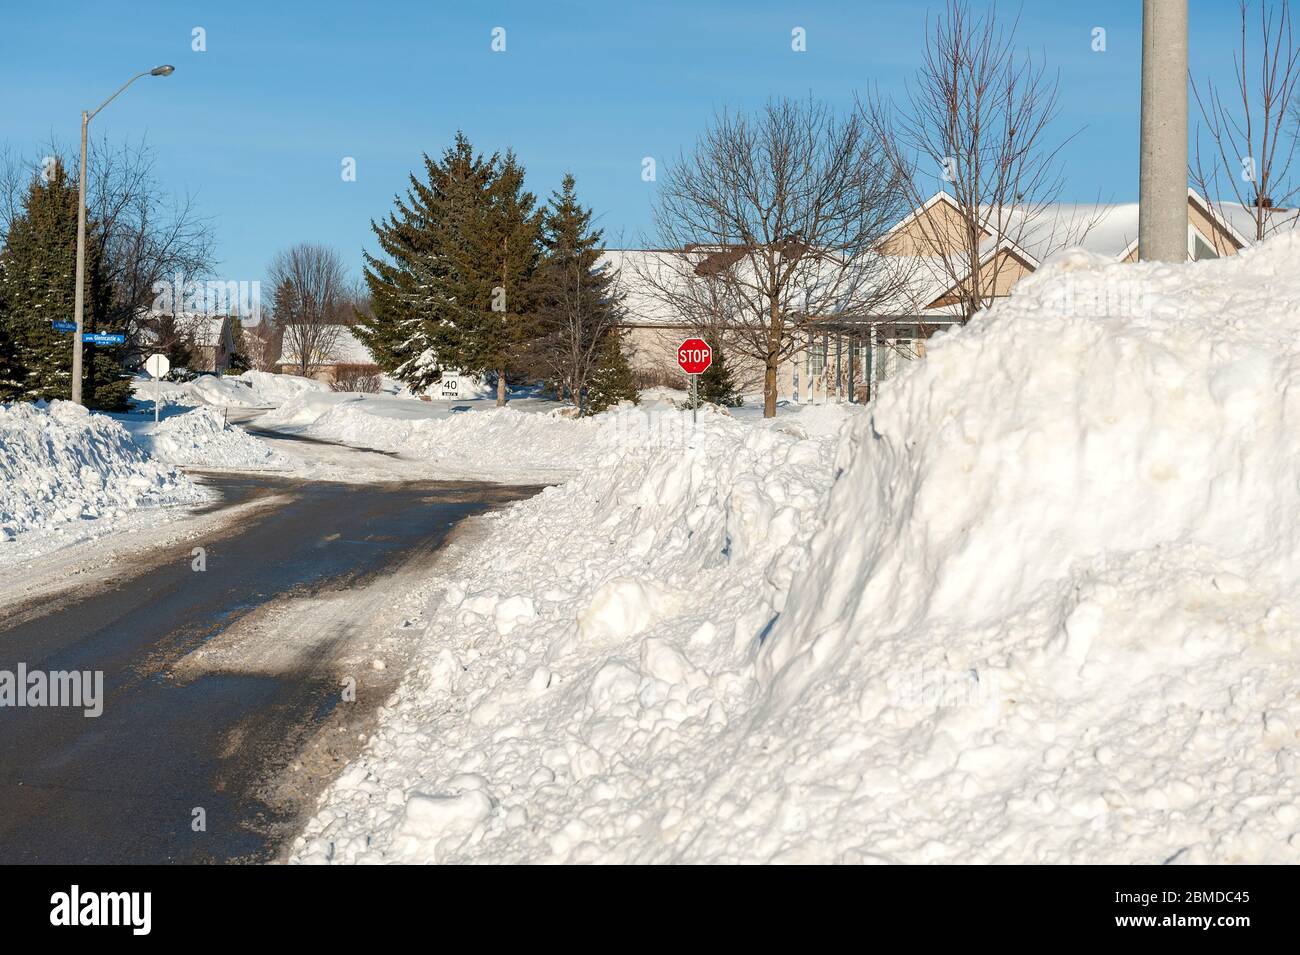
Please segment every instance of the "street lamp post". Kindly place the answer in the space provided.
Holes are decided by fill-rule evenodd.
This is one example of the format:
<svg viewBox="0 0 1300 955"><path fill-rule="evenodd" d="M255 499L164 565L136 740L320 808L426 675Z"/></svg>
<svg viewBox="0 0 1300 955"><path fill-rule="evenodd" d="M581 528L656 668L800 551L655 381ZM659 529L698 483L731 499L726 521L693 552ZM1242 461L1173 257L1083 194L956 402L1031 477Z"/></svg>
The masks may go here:
<svg viewBox="0 0 1300 955"><path fill-rule="evenodd" d="M75 330L73 344L73 357L71 399L76 404L82 404L83 332L85 261L86 251L86 201L88 134L89 121L134 82L144 76L166 76L175 71L172 65L163 65L132 77L92 112L83 111L81 115L81 144L79 178L79 198L75 290Z"/></svg>
<svg viewBox="0 0 1300 955"><path fill-rule="evenodd" d="M1144 261L1181 262L1187 259L1188 73L1188 0L1143 0L1140 173L1139 258Z"/></svg>

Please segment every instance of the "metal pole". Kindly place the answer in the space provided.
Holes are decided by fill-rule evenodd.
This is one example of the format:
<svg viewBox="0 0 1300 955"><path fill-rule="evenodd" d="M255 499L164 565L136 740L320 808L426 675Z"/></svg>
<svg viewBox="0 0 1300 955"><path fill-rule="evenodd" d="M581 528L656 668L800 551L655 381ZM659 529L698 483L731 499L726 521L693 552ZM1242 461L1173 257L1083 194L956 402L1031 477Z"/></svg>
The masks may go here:
<svg viewBox="0 0 1300 955"><path fill-rule="evenodd" d="M1140 178L1139 258L1144 261L1181 262L1187 259L1188 75L1188 0L1143 0Z"/></svg>
<svg viewBox="0 0 1300 955"><path fill-rule="evenodd" d="M698 395L698 390L697 385L698 379L698 375L691 375L691 389L692 401L691 399L693 425L697 423Z"/></svg>
<svg viewBox="0 0 1300 955"><path fill-rule="evenodd" d="M88 125L91 119L101 111L128 87L143 76L168 76L175 70L171 65L164 65L138 74L130 79L93 111L82 111L77 244L74 310L76 327L74 331L71 400L77 404L82 404L82 385L84 310L84 287L86 244L86 189L88 160L87 155Z"/></svg>
<svg viewBox="0 0 1300 955"><path fill-rule="evenodd" d="M82 390L84 290L86 247L86 199L88 126L90 118L89 112L82 110L80 154L78 219L77 237L74 318L75 322L71 391L71 401L76 404L82 404Z"/></svg>

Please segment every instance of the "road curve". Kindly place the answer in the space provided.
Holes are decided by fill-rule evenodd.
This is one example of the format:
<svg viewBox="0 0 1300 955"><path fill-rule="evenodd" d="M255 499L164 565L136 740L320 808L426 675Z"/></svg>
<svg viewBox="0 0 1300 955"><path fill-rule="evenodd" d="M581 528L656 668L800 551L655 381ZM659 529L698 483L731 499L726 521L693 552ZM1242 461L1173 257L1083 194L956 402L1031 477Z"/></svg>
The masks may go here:
<svg viewBox="0 0 1300 955"><path fill-rule="evenodd" d="M354 643L369 639L393 598L384 581L430 564L453 529L465 518L535 493L537 488L450 482L414 482L364 485L208 475L228 504L264 495L267 502L197 542L204 548L204 568L196 571L192 541L151 550L124 574L85 589L69 588L25 606L8 607L0 621L0 672L101 671L104 683L102 716L87 718L80 709L0 707L0 863L132 863L262 861L274 859L315 795L358 747L358 735L399 674L357 670ZM355 703L341 704L340 682L350 675L361 684Z"/></svg>

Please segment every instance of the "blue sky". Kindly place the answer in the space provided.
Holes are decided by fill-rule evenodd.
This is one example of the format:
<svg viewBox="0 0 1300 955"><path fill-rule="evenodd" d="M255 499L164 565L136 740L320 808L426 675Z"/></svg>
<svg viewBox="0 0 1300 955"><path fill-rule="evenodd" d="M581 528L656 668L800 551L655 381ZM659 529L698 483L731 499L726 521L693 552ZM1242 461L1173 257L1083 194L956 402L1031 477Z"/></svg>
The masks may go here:
<svg viewBox="0 0 1300 955"><path fill-rule="evenodd" d="M51 136L75 145L80 109L95 106L131 74L168 61L178 68L172 77L141 80L95 119L92 130L118 140L148 135L167 189L194 194L202 211L215 219L222 278L259 280L274 251L301 240L335 245L359 277L362 247L374 248L368 222L385 215L423 151L439 154L460 128L485 152L512 146L526 166L531 190L548 196L567 169L575 172L582 200L595 209L611 244L634 244L646 228L655 185L641 179L641 158L653 155L662 166L691 144L716 107L758 105L771 95L815 95L846 108L857 91L897 92L918 63L927 10L939 0L853 0L849 2L568 2L469 3L321 0L309 3L98 0L94 2L7 3L0 20L0 143L33 155ZM1138 0L1025 0L1018 39L1060 72L1062 111L1054 131L1062 137L1086 126L1065 152L1066 198L1130 200L1136 198L1141 4ZM1236 5L1225 0L1191 0L1192 68L1197 73L1229 65ZM807 52L791 51L791 29L806 29ZM491 51L491 30L506 28L506 52ZM356 158L357 181L342 181L342 158ZM1106 29L1107 51L1092 52L1092 29ZM206 30L206 52L191 50L194 27Z"/></svg>

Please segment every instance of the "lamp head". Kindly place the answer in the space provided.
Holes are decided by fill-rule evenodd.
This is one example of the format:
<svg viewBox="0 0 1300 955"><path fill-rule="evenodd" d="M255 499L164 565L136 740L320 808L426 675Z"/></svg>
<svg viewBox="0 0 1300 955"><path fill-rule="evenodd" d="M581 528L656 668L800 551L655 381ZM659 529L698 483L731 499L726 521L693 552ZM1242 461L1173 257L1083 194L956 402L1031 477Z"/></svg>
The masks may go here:
<svg viewBox="0 0 1300 955"><path fill-rule="evenodd" d="M173 73L175 68L171 65L161 65L151 70L149 75L156 76L167 76Z"/></svg>

